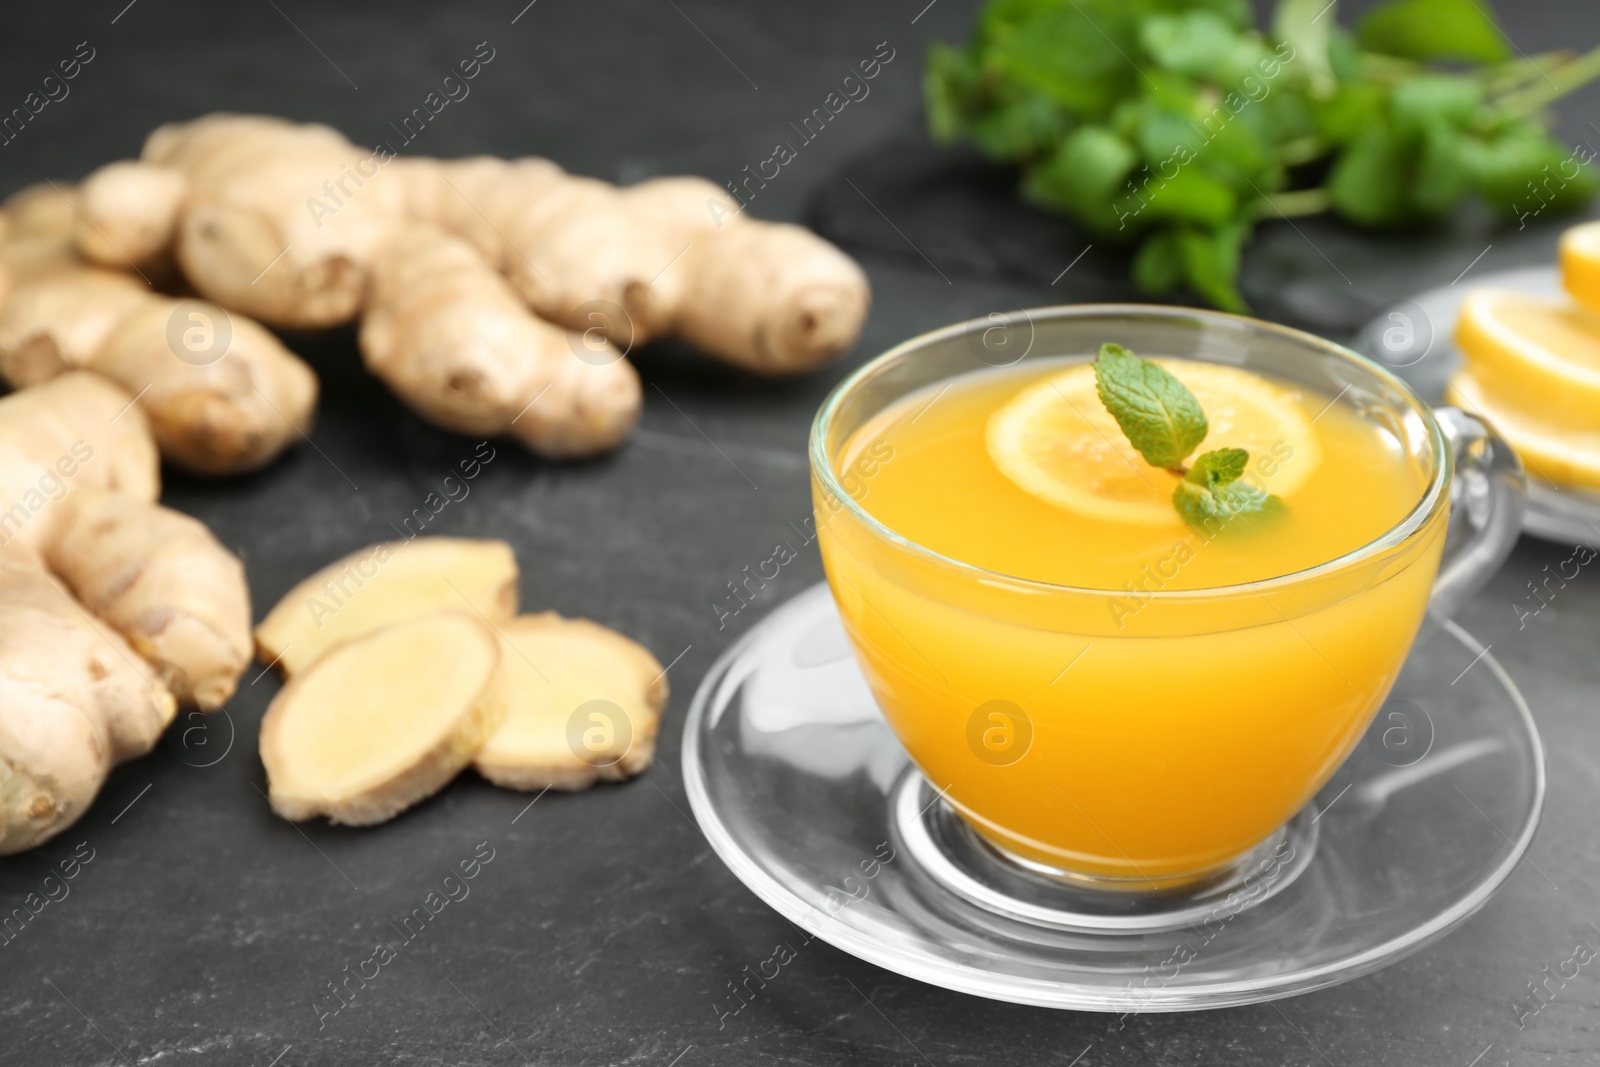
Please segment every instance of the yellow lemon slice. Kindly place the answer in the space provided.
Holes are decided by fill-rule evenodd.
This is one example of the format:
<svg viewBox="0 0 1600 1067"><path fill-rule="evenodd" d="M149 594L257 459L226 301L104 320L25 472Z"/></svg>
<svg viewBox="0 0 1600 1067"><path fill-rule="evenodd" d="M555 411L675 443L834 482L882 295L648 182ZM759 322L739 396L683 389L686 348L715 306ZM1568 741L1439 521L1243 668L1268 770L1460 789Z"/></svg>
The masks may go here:
<svg viewBox="0 0 1600 1067"><path fill-rule="evenodd" d="M1573 298L1586 307L1600 311L1600 222L1591 222L1569 228L1562 236L1559 247L1559 255L1564 285Z"/></svg>
<svg viewBox="0 0 1600 1067"><path fill-rule="evenodd" d="M1600 489L1600 431L1592 427L1586 432L1553 430L1537 419L1490 396L1472 372L1460 371L1452 377L1446 388L1445 400L1486 418L1521 457L1530 475L1540 480L1563 486Z"/></svg>
<svg viewBox="0 0 1600 1067"><path fill-rule="evenodd" d="M1093 518L1147 525L1182 525L1171 498L1181 475L1149 465L1131 445L1097 395L1093 367L1083 363L1027 387L992 415L987 426L987 450L998 469L1023 490L1055 505ZM1209 432L1196 453L1224 447L1245 448L1251 456L1245 477L1252 484L1285 498L1302 486L1321 462L1321 449L1303 407L1302 396L1240 369L1200 362L1156 360L1194 394L1208 418Z"/></svg>
<svg viewBox="0 0 1600 1067"><path fill-rule="evenodd" d="M1561 299L1500 290L1479 290L1469 294L1463 303L1455 338L1479 387L1503 406L1508 405L1538 413L1541 421L1579 431L1600 424L1600 316Z"/></svg>

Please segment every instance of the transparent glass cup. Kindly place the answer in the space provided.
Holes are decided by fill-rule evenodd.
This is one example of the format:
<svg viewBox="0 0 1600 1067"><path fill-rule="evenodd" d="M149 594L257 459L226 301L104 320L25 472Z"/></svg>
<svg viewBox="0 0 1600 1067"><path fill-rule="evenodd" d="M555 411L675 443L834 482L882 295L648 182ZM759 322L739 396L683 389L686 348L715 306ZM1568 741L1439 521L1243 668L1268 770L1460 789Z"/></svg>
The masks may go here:
<svg viewBox="0 0 1600 1067"><path fill-rule="evenodd" d="M829 395L813 423L810 454L818 537L827 577L857 660L888 723L938 795L989 845L1028 870L1078 886L1127 893L1174 890L1223 878L1259 857L1343 762L1388 694L1429 609L1446 616L1490 578L1517 539L1524 488L1515 455L1483 422L1452 409L1429 410L1396 376L1344 348L1297 331L1229 314L1142 305L1082 305L1031 311L953 326L906 342L863 366ZM1125 590L1063 587L983 570L916 545L878 522L869 511L872 462L841 472L838 457L859 428L900 398L957 376L1024 361L1086 361L1109 338L1138 352L1232 365L1316 390L1383 426L1426 485L1411 511L1382 537L1299 572L1243 585L1189 590L1149 589L1130 614ZM892 457L892 440L875 453Z"/></svg>

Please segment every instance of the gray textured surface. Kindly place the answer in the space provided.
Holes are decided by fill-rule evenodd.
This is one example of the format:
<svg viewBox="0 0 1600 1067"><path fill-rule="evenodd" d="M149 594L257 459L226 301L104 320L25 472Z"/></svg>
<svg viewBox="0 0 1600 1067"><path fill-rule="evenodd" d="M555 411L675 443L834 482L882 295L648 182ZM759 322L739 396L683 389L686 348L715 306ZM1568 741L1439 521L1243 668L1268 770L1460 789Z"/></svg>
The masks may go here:
<svg viewBox="0 0 1600 1067"><path fill-rule="evenodd" d="M762 559L809 510L802 447L810 415L827 388L862 357L991 302L1049 303L1051 278L1077 250L1067 246L1036 284L978 279L945 263L951 283L916 257L868 259L877 302L860 348L842 365L805 380L772 385L708 366L671 347L641 354L647 411L632 444L610 460L557 469L504 446L466 498L438 515L437 531L508 538L524 563L524 604L591 616L636 636L676 666L659 764L639 783L537 802L465 776L432 801L380 829L296 828L268 814L254 733L277 680L250 683L209 731L117 771L81 825L44 849L0 862L0 909L10 910L82 841L95 858L0 954L0 1064L679 1064L1336 1064L1590 1064L1600 1057L1600 971L1589 965L1519 1032L1513 1008L1541 969L1600 939L1594 814L1599 794L1600 563L1589 566L1519 630L1524 584L1570 549L1528 541L1462 619L1522 684L1550 747L1550 795L1543 831L1504 893L1448 940L1379 974L1324 993L1242 1010L1129 1020L1019 1008L942 992L878 970L816 942L721 1030L712 1003L792 930L725 871L687 817L676 763L683 708L707 664L750 623L754 608L718 631L713 607L739 570ZM919 60L928 39L964 34L974 4L917 0L869 5L538 1L511 24L523 3L312 6L303 0L218 4L118 0L10 11L0 43L0 106L10 108L83 39L98 50L65 101L51 105L0 153L0 192L134 152L148 127L216 107L333 121L359 141L378 138L483 39L498 51L469 98L444 110L416 147L433 153L546 153L574 170L619 180L685 170L724 180L756 160L881 40L898 50L868 99L853 106L756 201L757 214L792 218L848 164L917 128ZM172 480L167 501L203 517L248 563L255 602L264 608L313 567L389 532L474 445L419 423L363 375L348 334L292 343L316 363L327 392L314 442L262 475L217 485ZM1480 269L1548 256L1556 227L1480 232L1376 242L1329 227L1269 228L1249 269L1297 278L1311 300L1349 288L1376 304L1449 279L1491 242ZM336 1016L327 989L483 842L495 850L465 899L451 904ZM1543 2L1508 15L1527 52L1600 38L1595 10ZM809 551L763 592L769 605L819 579L820 564ZM1591 91L1564 108L1564 129L1579 138L1598 111Z"/></svg>

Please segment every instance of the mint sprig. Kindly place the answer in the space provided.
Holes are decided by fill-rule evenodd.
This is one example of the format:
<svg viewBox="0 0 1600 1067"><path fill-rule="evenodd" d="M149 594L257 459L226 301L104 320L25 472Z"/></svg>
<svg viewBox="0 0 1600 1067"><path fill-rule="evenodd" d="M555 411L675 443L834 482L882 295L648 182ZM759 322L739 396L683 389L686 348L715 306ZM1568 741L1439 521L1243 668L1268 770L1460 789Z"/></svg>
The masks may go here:
<svg viewBox="0 0 1600 1067"><path fill-rule="evenodd" d="M991 160L1017 168L1022 197L1087 229L1098 255L1106 244L1139 242L1131 263L1132 278L1148 297L1185 289L1219 309L1248 311L1238 283L1242 258L1258 223L1330 212L1362 229L1401 230L1451 223L1468 204L1520 222L1583 208L1600 188L1593 150L1555 138L1553 102L1600 77L1600 49L1518 54L1499 25L1487 0L1380 0L1340 27L1336 0L987 0L965 46L931 45L923 84L930 133L937 142L968 141Z"/></svg>
<svg viewBox="0 0 1600 1067"><path fill-rule="evenodd" d="M1266 514L1282 510L1281 500L1241 480L1249 464L1248 450L1231 447L1213 450L1197 455L1191 468L1182 463L1207 436L1210 426L1196 397L1176 377L1156 363L1140 358L1119 344L1103 343L1093 364L1099 398L1132 445L1148 463L1184 476L1173 492L1174 507L1192 525L1208 532L1241 516Z"/></svg>
<svg viewBox="0 0 1600 1067"><path fill-rule="evenodd" d="M1238 448L1224 448L1207 452L1197 457L1194 465L1175 489L1173 499L1175 506L1185 520L1202 529L1208 530L1242 516L1267 514L1281 507L1281 500L1239 479L1247 467L1248 451Z"/></svg>
<svg viewBox="0 0 1600 1067"><path fill-rule="evenodd" d="M1181 463L1208 434L1208 422L1195 396L1179 381L1159 365L1139 358L1122 346L1103 343L1094 364L1097 392L1103 404L1129 440L1151 465L1181 471Z"/></svg>

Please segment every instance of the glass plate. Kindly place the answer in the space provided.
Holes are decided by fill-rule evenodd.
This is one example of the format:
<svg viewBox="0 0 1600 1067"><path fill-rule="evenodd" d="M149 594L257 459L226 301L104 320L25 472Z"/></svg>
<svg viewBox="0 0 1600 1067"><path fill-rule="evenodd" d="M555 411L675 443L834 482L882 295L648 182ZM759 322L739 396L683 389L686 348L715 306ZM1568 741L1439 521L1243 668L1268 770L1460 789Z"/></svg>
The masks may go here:
<svg viewBox="0 0 1600 1067"><path fill-rule="evenodd" d="M1463 358L1452 339L1461 304L1469 291L1476 288L1500 288L1546 295L1564 294L1557 267L1526 268L1477 276L1468 284L1441 286L1390 307L1364 329L1354 349L1397 372L1429 403L1440 404L1447 381ZM1556 487L1537 481L1529 471L1528 496L1523 529L1535 536L1564 543L1579 543L1600 549L1600 494Z"/></svg>
<svg viewBox="0 0 1600 1067"><path fill-rule="evenodd" d="M1061 893L984 849L926 784L882 719L851 654L826 585L817 585L781 606L720 657L696 693L685 728L683 775L696 818L719 856L754 893L808 933L891 971L946 988L1021 1004L1112 1012L1177 1011L1257 1002L1323 988L1377 969L1436 940L1480 908L1504 882L1532 840L1542 804L1545 780L1542 747L1523 698L1488 651L1454 624L1429 621L1367 737L1311 805L1275 840L1254 884L1209 900L1203 891L1174 901L1165 921L1118 922L1115 906Z"/></svg>

